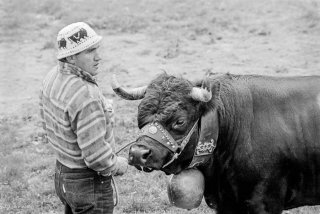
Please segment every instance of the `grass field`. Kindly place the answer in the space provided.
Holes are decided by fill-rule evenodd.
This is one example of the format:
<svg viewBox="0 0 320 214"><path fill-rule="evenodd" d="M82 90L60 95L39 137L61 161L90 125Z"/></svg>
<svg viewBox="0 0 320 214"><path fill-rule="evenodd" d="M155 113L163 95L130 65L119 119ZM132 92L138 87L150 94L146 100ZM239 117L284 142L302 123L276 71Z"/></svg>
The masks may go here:
<svg viewBox="0 0 320 214"><path fill-rule="evenodd" d="M44 138L44 134L39 122L37 94L43 77L55 63L56 34L64 25L78 21L88 22L105 38L101 48L104 64L99 75L99 83L106 97L114 99L116 106L116 140L118 149L135 138L138 132L136 117L138 101L128 102L117 98L110 89L110 72L116 71L120 81L126 86L135 86L147 83L159 70L164 69L170 73L190 78L199 78L209 71L220 72L249 73L280 75L295 74L319 74L320 61L319 57L320 51L320 3L316 0L299 0L295 1L283 0L217 0L213 1L171 0L158 1L154 0L107 0L103 1L93 0L30 0L26 1L18 0L2 1L0 3L0 61L2 65L0 70L0 164L0 213L38 214L63 213L63 208L54 191L53 180L55 162L52 149ZM131 167L125 176L115 178L119 189L120 201L114 213L192 214L205 213L214 213L203 202L199 208L189 211L176 208L169 204L166 189L167 176L162 172L142 173ZM291 214L320 214L320 207L305 207L288 211ZM122 155L127 155L125 150Z"/></svg>

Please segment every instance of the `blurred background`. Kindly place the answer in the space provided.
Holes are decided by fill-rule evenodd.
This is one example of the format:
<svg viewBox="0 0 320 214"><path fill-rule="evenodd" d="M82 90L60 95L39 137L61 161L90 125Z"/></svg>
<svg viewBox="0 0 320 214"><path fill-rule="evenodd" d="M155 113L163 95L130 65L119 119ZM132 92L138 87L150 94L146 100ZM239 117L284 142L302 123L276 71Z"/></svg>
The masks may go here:
<svg viewBox="0 0 320 214"><path fill-rule="evenodd" d="M116 73L121 84L127 87L144 85L164 70L168 73L193 80L202 78L209 72L226 72L242 74L283 75L301 75L320 74L320 0L314 0L163 0L99 0L0 0L0 161L0 213L63 213L63 208L54 191L53 179L54 169L54 159L52 150L43 138L43 131L40 126L38 111L38 93L43 77L56 63L56 38L58 31L66 25L74 22L83 21L88 23L100 34L104 37L100 50L103 61L98 78L98 82L107 98L114 100L116 115L116 139L118 148L134 139L138 131L136 117L138 101L124 101L115 96L111 89L110 78L112 73ZM212 213L203 200L199 208L189 211L176 208L169 204L166 188L167 176L162 172L143 173L131 168L126 176L116 178L119 187L120 201L114 213L178 213ZM320 213L320 207L303 207L286 212L292 214L313 214ZM121 154L126 157L126 151Z"/></svg>

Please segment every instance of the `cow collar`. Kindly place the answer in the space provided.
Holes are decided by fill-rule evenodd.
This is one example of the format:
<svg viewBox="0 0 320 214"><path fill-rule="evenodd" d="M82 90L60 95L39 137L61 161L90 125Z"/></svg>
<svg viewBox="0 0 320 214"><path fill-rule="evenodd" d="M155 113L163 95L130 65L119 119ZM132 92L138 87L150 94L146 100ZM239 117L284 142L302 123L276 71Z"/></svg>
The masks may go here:
<svg viewBox="0 0 320 214"><path fill-rule="evenodd" d="M138 136L147 136L155 140L175 154L172 157L162 168L169 166L172 162L176 160L182 152L193 134L197 129L200 133L197 146L194 153L193 158L188 168L196 167L200 165L205 164L210 158L216 146L218 135L218 124L217 111L213 111L208 113L199 120L196 121L191 129L187 135L183 138L177 141L175 141L168 131L158 122L153 122L146 125L142 128ZM182 142L183 142L179 145L178 142Z"/></svg>
<svg viewBox="0 0 320 214"><path fill-rule="evenodd" d="M200 132L200 134L197 146L195 150L193 158L191 162L187 168L191 168L199 166L204 164L208 162L212 156L213 153L215 148L216 148L219 131L218 114L216 110L208 112L205 116L202 116L201 120L201 124L199 128Z"/></svg>

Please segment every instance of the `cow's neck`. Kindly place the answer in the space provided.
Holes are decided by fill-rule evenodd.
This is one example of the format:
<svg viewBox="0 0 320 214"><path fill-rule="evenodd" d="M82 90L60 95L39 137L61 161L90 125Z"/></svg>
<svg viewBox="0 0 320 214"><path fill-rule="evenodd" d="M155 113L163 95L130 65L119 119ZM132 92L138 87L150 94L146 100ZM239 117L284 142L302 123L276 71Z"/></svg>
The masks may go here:
<svg viewBox="0 0 320 214"><path fill-rule="evenodd" d="M248 138L248 133L241 131L245 129L250 126L250 122L253 115L252 99L251 94L249 88L242 83L234 82L228 82L222 85L220 97L222 103L218 110L219 118L220 129L219 136L219 141L224 145L218 145L218 147L233 149L233 146L240 140Z"/></svg>

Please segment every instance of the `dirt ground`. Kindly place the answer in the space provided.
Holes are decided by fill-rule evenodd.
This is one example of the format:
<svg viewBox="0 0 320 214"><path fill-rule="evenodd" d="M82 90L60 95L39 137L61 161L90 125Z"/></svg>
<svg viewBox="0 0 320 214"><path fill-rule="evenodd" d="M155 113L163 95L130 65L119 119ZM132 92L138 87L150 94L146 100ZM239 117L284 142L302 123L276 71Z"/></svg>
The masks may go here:
<svg viewBox="0 0 320 214"><path fill-rule="evenodd" d="M126 122L127 115L134 117L136 112L136 101L131 106L128 101L124 101L114 96L110 84L111 73L116 73L120 83L127 87L146 85L151 79L164 70L168 73L185 77L191 80L203 78L207 72L226 72L242 74L281 75L309 75L320 74L320 0L204 0L197 1L187 0L158 0L88 1L83 0L57 1L50 0L42 1L8 1L0 0L0 65L0 118L37 116L38 92L43 78L50 68L55 65L56 48L55 41L57 32L67 24L77 21L85 21L92 25L104 38L100 50L103 61L98 81L106 96L115 100L118 117ZM23 127L24 134L30 134L36 129Z"/></svg>

